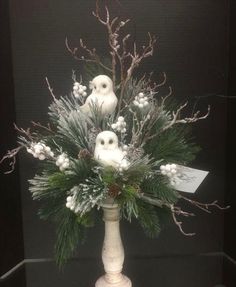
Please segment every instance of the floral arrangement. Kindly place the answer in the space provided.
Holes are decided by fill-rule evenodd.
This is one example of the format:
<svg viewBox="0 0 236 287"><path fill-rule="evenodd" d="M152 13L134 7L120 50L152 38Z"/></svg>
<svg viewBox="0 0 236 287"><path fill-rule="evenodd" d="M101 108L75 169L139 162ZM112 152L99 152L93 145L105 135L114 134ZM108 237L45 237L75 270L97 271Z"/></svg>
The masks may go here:
<svg viewBox="0 0 236 287"><path fill-rule="evenodd" d="M202 116L198 110L190 116L183 116L187 103L179 104L173 98L170 86L166 95L161 95L161 89L166 86L166 75L157 83L152 81L152 74L134 78L134 72L145 59L152 56L157 39L148 33L148 43L139 48L130 39L130 34L125 34L123 29L130 20L121 20L117 17L112 18L106 6L103 14L97 3L94 15L107 31L110 60L100 57L94 48L90 49L81 39L79 48L72 48L66 38L66 47L75 59L84 63L86 73L78 79L73 72L70 96L56 97L47 78L46 79L52 102L49 108L49 123L45 125L32 121L32 127L25 129L14 126L19 133L18 140L19 146L6 154L2 160L10 159L11 173L14 169L17 153L21 150L25 150L39 161L39 171L29 182L33 199L40 201L39 215L42 219L54 221L57 225L57 240L55 246L56 261L61 265L70 257L79 241L83 240L86 229L92 226L100 214L99 209L106 201L118 203L122 219L130 221L134 219L138 220L146 233L151 236L157 236L166 220L172 219L184 235L190 236L194 234L185 232L179 217L194 216L192 212L183 211L177 203L182 199L208 212L211 205L220 208L215 201L209 204L200 203L188 198L176 190L176 186L181 180L181 165L188 165L194 158L199 149L192 141L188 125L207 118L210 109Z"/></svg>

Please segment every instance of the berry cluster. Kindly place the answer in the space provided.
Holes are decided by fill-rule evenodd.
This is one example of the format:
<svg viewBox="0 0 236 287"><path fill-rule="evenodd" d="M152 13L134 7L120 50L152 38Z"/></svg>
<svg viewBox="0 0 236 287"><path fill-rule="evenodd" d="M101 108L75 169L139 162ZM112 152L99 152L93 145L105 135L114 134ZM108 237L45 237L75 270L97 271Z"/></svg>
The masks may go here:
<svg viewBox="0 0 236 287"><path fill-rule="evenodd" d="M118 118L117 122L111 125L112 129L119 132L124 133L126 132L126 123L124 119L125 118L121 116L119 117Z"/></svg>
<svg viewBox="0 0 236 287"><path fill-rule="evenodd" d="M177 172L177 168L176 164L165 164L167 165L162 165L160 166L161 174L166 175L171 178L171 177L175 176Z"/></svg>
<svg viewBox="0 0 236 287"><path fill-rule="evenodd" d="M76 98L80 98L80 96L86 97L87 95L87 91L86 93L87 88L88 87L84 86L77 82L74 82L73 90L73 94L75 97Z"/></svg>
<svg viewBox="0 0 236 287"><path fill-rule="evenodd" d="M54 157L54 153L52 152L50 147L45 145L44 143L40 142L36 143L31 143L31 144L30 148L27 148L27 152L28 152L34 156L34 157L39 159L40 160L44 160L49 157Z"/></svg>
<svg viewBox="0 0 236 287"><path fill-rule="evenodd" d="M129 163L127 159L125 157L121 162L119 166L119 171L122 172L128 169L129 165Z"/></svg>
<svg viewBox="0 0 236 287"><path fill-rule="evenodd" d="M125 157L128 153L128 149L129 149L128 145L123 145L122 148L122 150Z"/></svg>
<svg viewBox="0 0 236 287"><path fill-rule="evenodd" d="M165 175L169 178L171 186L175 186L181 183L181 174L178 170L178 168L176 164L168 164L166 165L162 165L160 166L161 174Z"/></svg>
<svg viewBox="0 0 236 287"><path fill-rule="evenodd" d="M75 196L69 196L65 199L67 200L66 205L66 207L70 209L72 211L76 210L75 209Z"/></svg>
<svg viewBox="0 0 236 287"><path fill-rule="evenodd" d="M141 92L137 95L139 96L136 96L134 101L133 102L134 105L139 107L141 109L147 106L148 106L149 102L148 101L148 97L144 95L145 94Z"/></svg>
<svg viewBox="0 0 236 287"><path fill-rule="evenodd" d="M65 153L62 153L62 154L58 156L56 161L56 165L59 167L60 171L63 171L69 167L69 159Z"/></svg>

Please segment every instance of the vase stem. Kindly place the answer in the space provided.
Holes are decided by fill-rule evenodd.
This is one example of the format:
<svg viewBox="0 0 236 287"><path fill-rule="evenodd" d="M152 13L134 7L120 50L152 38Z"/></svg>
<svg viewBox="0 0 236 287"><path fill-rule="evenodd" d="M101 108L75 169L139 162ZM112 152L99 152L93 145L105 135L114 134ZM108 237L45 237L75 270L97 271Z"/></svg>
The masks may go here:
<svg viewBox="0 0 236 287"><path fill-rule="evenodd" d="M105 234L102 252L102 259L105 271L105 275L98 279L95 285L97 287L132 287L131 281L127 277L122 274L122 270L124 261L124 250L120 234L119 222L120 220L120 211L117 205L113 204L107 204L103 206L104 215L103 219L105 223Z"/></svg>

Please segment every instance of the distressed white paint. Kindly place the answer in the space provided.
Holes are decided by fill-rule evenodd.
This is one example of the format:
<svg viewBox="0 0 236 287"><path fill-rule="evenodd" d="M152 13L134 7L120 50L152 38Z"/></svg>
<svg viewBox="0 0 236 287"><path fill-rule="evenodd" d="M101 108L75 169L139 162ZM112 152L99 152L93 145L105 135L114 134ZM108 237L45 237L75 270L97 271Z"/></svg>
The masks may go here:
<svg viewBox="0 0 236 287"><path fill-rule="evenodd" d="M105 235L102 252L102 259L105 271L105 275L99 278L96 283L94 287L131 287L132 285L130 279L122 274L122 270L124 261L124 250L123 245L121 240L119 224L120 216L118 205L110 203L107 203L103 205L105 228Z"/></svg>

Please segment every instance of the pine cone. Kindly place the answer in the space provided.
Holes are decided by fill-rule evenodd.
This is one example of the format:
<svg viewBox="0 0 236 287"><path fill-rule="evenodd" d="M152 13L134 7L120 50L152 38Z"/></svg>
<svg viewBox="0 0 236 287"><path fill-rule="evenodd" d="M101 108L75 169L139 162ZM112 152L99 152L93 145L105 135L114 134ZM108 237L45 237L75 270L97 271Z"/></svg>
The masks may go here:
<svg viewBox="0 0 236 287"><path fill-rule="evenodd" d="M109 196L114 198L118 196L118 195L121 191L121 190L120 186L116 184L113 184L109 186L108 190L108 194Z"/></svg>
<svg viewBox="0 0 236 287"><path fill-rule="evenodd" d="M81 159L85 159L86 160L87 159L88 160L92 158L92 156L90 152L86 149L82 149L82 151L81 149L78 155L78 158Z"/></svg>

